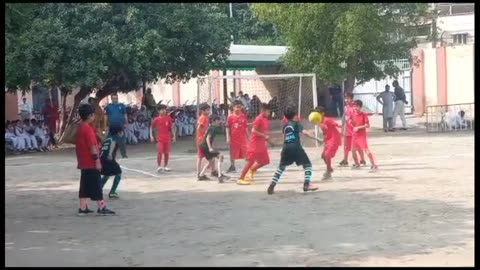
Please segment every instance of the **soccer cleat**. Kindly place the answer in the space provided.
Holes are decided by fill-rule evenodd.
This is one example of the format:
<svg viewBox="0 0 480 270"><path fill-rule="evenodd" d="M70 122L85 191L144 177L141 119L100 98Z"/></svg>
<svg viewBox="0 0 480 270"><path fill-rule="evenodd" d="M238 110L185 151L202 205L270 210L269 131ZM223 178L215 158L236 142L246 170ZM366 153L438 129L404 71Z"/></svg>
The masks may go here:
<svg viewBox="0 0 480 270"><path fill-rule="evenodd" d="M256 172L251 170L249 170L247 176L247 178L245 180L253 182L254 181L254 177Z"/></svg>
<svg viewBox="0 0 480 270"><path fill-rule="evenodd" d="M109 196L110 199L119 199L119 197L118 193L110 193Z"/></svg>
<svg viewBox="0 0 480 270"><path fill-rule="evenodd" d="M218 183L224 183L224 181L226 181L230 179L228 176L222 174L219 178L218 176Z"/></svg>
<svg viewBox="0 0 480 270"><path fill-rule="evenodd" d="M378 166L376 165L372 165L371 168L371 170L375 170L374 171L378 170Z"/></svg>
<svg viewBox="0 0 480 270"><path fill-rule="evenodd" d="M267 190L267 193L270 195L272 195L274 192L275 185L271 184L270 184Z"/></svg>
<svg viewBox="0 0 480 270"><path fill-rule="evenodd" d="M77 216L86 216L86 215L94 213L94 211L88 209L88 206L87 208L83 210L79 208L78 211Z"/></svg>
<svg viewBox="0 0 480 270"><path fill-rule="evenodd" d="M310 184L304 184L303 189L304 192L313 191L314 191L318 190L318 187L313 186Z"/></svg>
<svg viewBox="0 0 480 270"><path fill-rule="evenodd" d="M332 175L332 173L331 175L332 171L326 171L323 175L322 181L323 180L327 180L331 179Z"/></svg>
<svg viewBox="0 0 480 270"><path fill-rule="evenodd" d="M354 164L353 166L352 164L352 169L360 169L360 165L358 164Z"/></svg>
<svg viewBox="0 0 480 270"><path fill-rule="evenodd" d="M344 160L343 160L338 164L341 166L348 166L348 161Z"/></svg>
<svg viewBox="0 0 480 270"><path fill-rule="evenodd" d="M226 172L227 173L229 173L236 172L236 168L234 166L230 166Z"/></svg>
<svg viewBox="0 0 480 270"><path fill-rule="evenodd" d="M251 181L247 181L243 179L238 179L237 182L238 185L251 185Z"/></svg>
<svg viewBox="0 0 480 270"><path fill-rule="evenodd" d="M102 215L104 216L109 215L113 215L117 214L113 211L109 209L106 206L102 209L98 209L97 211L97 215Z"/></svg>
<svg viewBox="0 0 480 270"><path fill-rule="evenodd" d="M212 171L211 174L212 177L219 177L218 171Z"/></svg>
<svg viewBox="0 0 480 270"><path fill-rule="evenodd" d="M158 167L157 169L157 173L160 173L164 171L164 168L162 167Z"/></svg>
<svg viewBox="0 0 480 270"><path fill-rule="evenodd" d="M198 176L197 180L200 181L208 181L211 179L205 175L201 176Z"/></svg>
<svg viewBox="0 0 480 270"><path fill-rule="evenodd" d="M171 170L171 169L167 167L165 167L162 169L166 172L172 171Z"/></svg>
<svg viewBox="0 0 480 270"><path fill-rule="evenodd" d="M366 165L366 161L365 160L361 160L360 163L361 165L365 166Z"/></svg>

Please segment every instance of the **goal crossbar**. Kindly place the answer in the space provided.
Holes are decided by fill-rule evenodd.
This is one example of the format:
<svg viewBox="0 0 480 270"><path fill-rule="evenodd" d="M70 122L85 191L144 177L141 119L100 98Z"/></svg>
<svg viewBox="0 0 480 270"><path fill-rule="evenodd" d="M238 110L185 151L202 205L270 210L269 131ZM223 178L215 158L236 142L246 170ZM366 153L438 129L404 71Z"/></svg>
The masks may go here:
<svg viewBox="0 0 480 270"><path fill-rule="evenodd" d="M205 78L218 79L266 79L273 78L271 79L280 78L288 78L309 77L315 77L315 73L301 73L297 74L279 74L259 75L232 75L212 76L208 76Z"/></svg>

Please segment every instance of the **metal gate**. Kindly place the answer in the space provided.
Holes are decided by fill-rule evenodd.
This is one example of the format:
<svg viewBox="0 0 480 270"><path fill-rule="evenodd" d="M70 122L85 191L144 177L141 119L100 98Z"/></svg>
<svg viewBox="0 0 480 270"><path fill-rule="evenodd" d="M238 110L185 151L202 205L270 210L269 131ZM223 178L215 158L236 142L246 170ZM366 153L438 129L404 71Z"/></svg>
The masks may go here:
<svg viewBox="0 0 480 270"><path fill-rule="evenodd" d="M381 114L383 106L375 99L379 94L385 90L385 85L389 85L392 92L394 91L392 83L396 78L388 77L387 78L377 81L373 79L355 87L353 92L354 94L354 98L362 101L364 105L364 110L368 112ZM401 67L405 70L398 76L397 80L400 86L404 89L408 105L405 106L405 114L413 114L411 84L411 79L410 68L407 70L405 65ZM405 64L404 61L402 61L402 64Z"/></svg>

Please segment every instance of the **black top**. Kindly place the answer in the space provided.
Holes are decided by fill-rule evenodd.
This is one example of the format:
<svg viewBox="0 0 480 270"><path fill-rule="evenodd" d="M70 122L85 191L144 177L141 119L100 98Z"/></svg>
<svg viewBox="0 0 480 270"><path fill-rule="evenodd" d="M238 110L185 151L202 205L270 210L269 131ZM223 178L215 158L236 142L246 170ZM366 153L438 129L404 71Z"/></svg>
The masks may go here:
<svg viewBox="0 0 480 270"><path fill-rule="evenodd" d="M396 88L395 86L394 92L396 99L395 97L395 101L400 101L398 100L405 102L406 104L406 96L404 92L404 89L399 86L397 86Z"/></svg>

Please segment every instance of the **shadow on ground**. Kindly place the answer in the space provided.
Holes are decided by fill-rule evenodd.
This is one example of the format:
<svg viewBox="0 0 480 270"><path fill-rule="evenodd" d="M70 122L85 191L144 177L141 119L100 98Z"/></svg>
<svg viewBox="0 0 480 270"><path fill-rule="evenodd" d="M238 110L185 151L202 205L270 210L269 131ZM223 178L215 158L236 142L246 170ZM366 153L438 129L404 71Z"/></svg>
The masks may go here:
<svg viewBox="0 0 480 270"><path fill-rule="evenodd" d="M33 188L6 194L5 222L6 252L6 266L281 266L294 265L317 266L350 266L351 262L366 259L371 256L394 258L410 255L428 254L430 250L454 246L462 247L466 241L473 238L473 217L474 209L434 200L401 200L391 195L378 193L375 189L347 189L306 194L300 192L301 182L297 190L279 191L271 197L262 192L238 191L203 192L198 190L139 193L120 190L122 199L106 202L120 214L112 217L76 217L77 193L64 190L47 190L39 192ZM20 208L18 198L28 198L29 205Z"/></svg>

